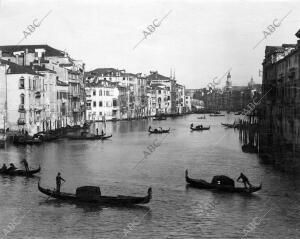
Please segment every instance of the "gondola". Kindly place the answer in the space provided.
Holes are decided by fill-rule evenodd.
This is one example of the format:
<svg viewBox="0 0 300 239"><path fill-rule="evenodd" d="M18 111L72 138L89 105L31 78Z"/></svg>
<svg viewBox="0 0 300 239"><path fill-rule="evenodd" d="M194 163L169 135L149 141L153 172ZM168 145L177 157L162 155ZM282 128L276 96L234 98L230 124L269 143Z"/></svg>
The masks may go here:
<svg viewBox="0 0 300 239"><path fill-rule="evenodd" d="M234 128L237 126L235 124L221 123L221 125L229 128Z"/></svg>
<svg viewBox="0 0 300 239"><path fill-rule="evenodd" d="M164 117L156 117L154 118L153 119L153 120L158 121L166 120L168 118Z"/></svg>
<svg viewBox="0 0 300 239"><path fill-rule="evenodd" d="M233 193L243 193L250 194L258 191L262 188L262 184L259 185L261 186L254 186L250 188L238 187L237 187L230 185L219 185L221 184L210 183L204 180L200 179L193 179L188 176L188 170L186 170L185 173L186 182L187 182L189 186L201 189L210 189L215 190L228 192Z"/></svg>
<svg viewBox="0 0 300 239"><path fill-rule="evenodd" d="M66 137L71 140L105 140L112 137L112 135L107 136L103 135L88 135L90 136L86 135L70 135Z"/></svg>
<svg viewBox="0 0 300 239"><path fill-rule="evenodd" d="M170 132L170 128L166 130L162 129L158 130L158 129L151 130L151 126L149 126L148 132L151 134L158 134L169 133Z"/></svg>
<svg viewBox="0 0 300 239"><path fill-rule="evenodd" d="M242 151L246 153L251 153L255 154L253 153L258 153L258 149L257 146L256 146L249 144L244 144L246 145L242 145Z"/></svg>
<svg viewBox="0 0 300 239"><path fill-rule="evenodd" d="M80 187L76 189L76 194L60 192L54 190L48 189L42 187L38 182L38 188L41 193L45 194L50 197L69 202L74 203L90 203L100 205L114 205L123 206L141 204L145 204L149 203L152 197L152 189L149 187L147 196L142 197L126 196L122 195L114 196L102 196L99 187L90 186L86 186Z"/></svg>
<svg viewBox="0 0 300 239"><path fill-rule="evenodd" d="M210 126L206 127L201 127L199 126L193 127L193 123L192 125L191 123L190 128L192 131L198 131L209 130L210 128Z"/></svg>
<svg viewBox="0 0 300 239"><path fill-rule="evenodd" d="M17 145L29 145L40 144L44 141L38 137L24 136L14 136L13 143Z"/></svg>
<svg viewBox="0 0 300 239"><path fill-rule="evenodd" d="M224 114L210 114L210 117L219 117L226 116Z"/></svg>
<svg viewBox="0 0 300 239"><path fill-rule="evenodd" d="M205 115L202 117L196 117L199 119L206 119Z"/></svg>
<svg viewBox="0 0 300 239"><path fill-rule="evenodd" d="M0 173L1 175L18 176L24 176L28 177L32 176L37 173L40 172L41 169L40 166L36 169L30 170L27 172L24 170L16 170L12 171L4 170L0 169Z"/></svg>

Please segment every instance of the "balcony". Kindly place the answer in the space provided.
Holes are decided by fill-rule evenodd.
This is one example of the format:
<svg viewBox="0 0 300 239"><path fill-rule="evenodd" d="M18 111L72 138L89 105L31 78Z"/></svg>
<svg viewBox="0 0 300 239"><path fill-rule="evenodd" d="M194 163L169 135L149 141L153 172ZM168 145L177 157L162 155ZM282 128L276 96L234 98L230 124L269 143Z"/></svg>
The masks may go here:
<svg viewBox="0 0 300 239"><path fill-rule="evenodd" d="M35 105L34 108L34 110L38 112L43 110L45 108L41 105Z"/></svg>
<svg viewBox="0 0 300 239"><path fill-rule="evenodd" d="M18 125L25 125L26 123L25 119L23 118L19 118L17 122Z"/></svg>
<svg viewBox="0 0 300 239"><path fill-rule="evenodd" d="M19 107L18 112L22 113L26 112L24 105L25 104L20 104Z"/></svg>
<svg viewBox="0 0 300 239"><path fill-rule="evenodd" d="M73 93L69 93L69 96L72 98L76 98L80 99L80 95L82 94L75 92L71 92Z"/></svg>

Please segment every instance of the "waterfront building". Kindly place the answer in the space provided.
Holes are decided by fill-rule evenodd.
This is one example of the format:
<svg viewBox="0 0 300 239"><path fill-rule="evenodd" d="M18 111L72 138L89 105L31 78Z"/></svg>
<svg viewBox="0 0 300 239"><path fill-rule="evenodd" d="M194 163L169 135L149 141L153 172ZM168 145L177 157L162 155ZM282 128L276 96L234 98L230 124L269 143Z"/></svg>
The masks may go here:
<svg viewBox="0 0 300 239"><path fill-rule="evenodd" d="M124 119L141 118L147 116L148 108L148 102L146 88L147 90L147 81L145 77L143 77L141 73L136 74L128 73L124 70L120 70L113 68L98 68L87 73L87 75L94 76L101 80L112 82L117 84L119 91L119 97L118 102L120 113L117 119Z"/></svg>
<svg viewBox="0 0 300 239"><path fill-rule="evenodd" d="M22 66L27 66L37 71L44 69L42 74L51 73L51 77L54 72L56 80L50 78L49 82L61 82L68 84L67 101L63 103L68 105L65 109L67 110L65 118L58 114L57 112L61 105L56 105L56 112L54 112L54 107L52 107L52 114L48 112L48 116L45 115L43 120L45 126L51 118L51 125L53 120L56 126L70 124L68 125L83 124L85 117L85 103L84 105L85 97L83 76L84 74L84 64L80 61L75 60L70 57L67 52L61 51L46 45L13 45L9 46L0 46L0 58L10 61ZM61 101L56 99L57 103L61 104ZM55 87L52 88L55 92ZM49 128L49 124L46 128Z"/></svg>
<svg viewBox="0 0 300 239"><path fill-rule="evenodd" d="M107 120L116 120L120 118L120 107L118 103L119 92L118 87L116 82L111 82L107 80L100 80L97 78L86 78L86 84L85 88L86 92L86 110L87 120L92 121L101 121L105 122Z"/></svg>
<svg viewBox="0 0 300 239"><path fill-rule="evenodd" d="M31 134L37 133L43 129L44 124L44 120L47 114L47 109L44 107L46 98L45 96L44 79L43 75L37 73L29 67L19 65L15 63L1 59L0 58L1 69L0 88L2 93L0 96L0 112L7 112L5 120L6 122L6 128L13 130L25 130Z"/></svg>
<svg viewBox="0 0 300 239"><path fill-rule="evenodd" d="M280 46L266 46L265 51L265 57L263 61L263 75L262 94L264 98L261 103L259 122L261 126L259 145L259 150L262 157L272 161L276 164L282 167L292 168L299 164L300 152L300 82L300 30L295 34L298 38L297 44L283 44Z"/></svg>
<svg viewBox="0 0 300 239"><path fill-rule="evenodd" d="M155 109L151 109L152 115L154 112L158 114L162 113L167 114L173 114L177 113L176 108L177 104L176 103L176 82L174 78L168 77L161 75L156 71L150 71L150 75L147 76L147 84L151 87L149 88L151 92L150 94L152 98L152 107L156 106L155 107Z"/></svg>

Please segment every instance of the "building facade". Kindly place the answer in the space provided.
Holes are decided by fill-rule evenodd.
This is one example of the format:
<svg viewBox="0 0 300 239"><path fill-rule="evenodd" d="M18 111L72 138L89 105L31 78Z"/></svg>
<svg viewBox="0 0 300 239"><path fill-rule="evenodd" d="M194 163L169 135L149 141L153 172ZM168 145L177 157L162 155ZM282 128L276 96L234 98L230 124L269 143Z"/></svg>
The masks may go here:
<svg viewBox="0 0 300 239"><path fill-rule="evenodd" d="M295 44L284 44L281 46L267 46L265 50L265 57L263 63L263 78L262 93L264 99L261 103L259 122L261 127L259 150L262 157L285 169L295 169L299 166L300 150L300 78L300 40ZM295 34L300 39L300 30Z"/></svg>

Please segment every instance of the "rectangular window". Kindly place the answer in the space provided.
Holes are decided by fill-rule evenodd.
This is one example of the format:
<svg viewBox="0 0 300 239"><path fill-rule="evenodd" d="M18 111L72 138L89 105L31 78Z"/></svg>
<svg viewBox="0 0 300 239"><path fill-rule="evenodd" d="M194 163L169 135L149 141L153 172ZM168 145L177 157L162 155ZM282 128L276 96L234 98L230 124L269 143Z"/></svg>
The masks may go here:
<svg viewBox="0 0 300 239"><path fill-rule="evenodd" d="M96 107L96 101L93 101L93 107Z"/></svg>
<svg viewBox="0 0 300 239"><path fill-rule="evenodd" d="M113 101L113 106L116 107L117 105L117 100L115 98Z"/></svg>
<svg viewBox="0 0 300 239"><path fill-rule="evenodd" d="M102 116L102 112L100 110L99 115Z"/></svg>
<svg viewBox="0 0 300 239"><path fill-rule="evenodd" d="M100 88L99 92L99 96L102 96L102 90Z"/></svg>
<svg viewBox="0 0 300 239"><path fill-rule="evenodd" d="M93 95L96 96L96 90L93 90Z"/></svg>
<svg viewBox="0 0 300 239"><path fill-rule="evenodd" d="M102 101L99 101L99 107L102 107L103 103L102 105Z"/></svg>
<svg viewBox="0 0 300 239"><path fill-rule="evenodd" d="M108 90L107 92L106 90L106 96L109 96L110 95Z"/></svg>

